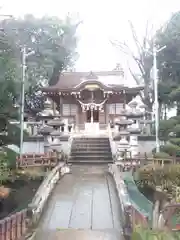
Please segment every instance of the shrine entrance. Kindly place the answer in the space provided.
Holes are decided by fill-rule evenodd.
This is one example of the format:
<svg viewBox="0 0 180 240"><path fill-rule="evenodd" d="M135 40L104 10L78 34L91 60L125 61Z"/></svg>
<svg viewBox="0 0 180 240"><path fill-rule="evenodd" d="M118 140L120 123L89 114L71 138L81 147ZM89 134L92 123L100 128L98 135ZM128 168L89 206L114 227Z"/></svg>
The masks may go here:
<svg viewBox="0 0 180 240"><path fill-rule="evenodd" d="M99 110L91 109L93 110L87 110L86 113L86 122L90 123L91 121L91 123L94 122L96 123L99 122Z"/></svg>

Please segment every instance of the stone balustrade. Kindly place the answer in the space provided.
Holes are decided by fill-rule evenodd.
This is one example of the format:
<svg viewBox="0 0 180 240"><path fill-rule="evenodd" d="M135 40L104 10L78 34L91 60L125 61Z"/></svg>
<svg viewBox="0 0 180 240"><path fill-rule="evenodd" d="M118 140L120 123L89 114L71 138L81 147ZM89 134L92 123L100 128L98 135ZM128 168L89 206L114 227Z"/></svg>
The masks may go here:
<svg viewBox="0 0 180 240"><path fill-rule="evenodd" d="M109 171L112 175L114 179L117 191L121 206L124 217L123 222L124 235L131 235L132 230L135 225L140 224L143 226L147 226L148 224L148 220L147 216L144 215L133 205L131 200L130 200L126 186L121 176L121 174L118 168L115 164L111 165L110 164Z"/></svg>
<svg viewBox="0 0 180 240"><path fill-rule="evenodd" d="M36 193L30 205L29 204L29 208L32 212L32 223L33 225L36 224L40 217L42 213L44 206L47 201L47 200L59 179L67 172L69 171L69 170L65 165L64 163L59 163L50 173L47 177L43 182ZM66 171L67 169L68 171Z"/></svg>

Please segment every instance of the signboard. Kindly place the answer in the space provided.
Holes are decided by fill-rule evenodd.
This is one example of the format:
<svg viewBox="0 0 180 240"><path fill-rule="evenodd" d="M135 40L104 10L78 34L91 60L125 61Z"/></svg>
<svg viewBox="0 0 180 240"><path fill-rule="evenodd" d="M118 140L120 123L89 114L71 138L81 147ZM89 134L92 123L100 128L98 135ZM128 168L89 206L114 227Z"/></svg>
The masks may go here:
<svg viewBox="0 0 180 240"><path fill-rule="evenodd" d="M96 90L94 89L99 89L100 87L96 84L89 84L85 86L85 89Z"/></svg>

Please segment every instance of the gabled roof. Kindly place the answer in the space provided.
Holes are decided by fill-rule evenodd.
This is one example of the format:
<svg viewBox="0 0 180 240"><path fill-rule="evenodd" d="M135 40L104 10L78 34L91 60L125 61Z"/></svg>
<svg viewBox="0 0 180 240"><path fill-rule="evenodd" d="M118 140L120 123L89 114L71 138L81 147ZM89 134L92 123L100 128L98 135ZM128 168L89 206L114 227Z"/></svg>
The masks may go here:
<svg viewBox="0 0 180 240"><path fill-rule="evenodd" d="M89 72L65 72L60 74L59 80L56 85L52 86L48 86L41 89L45 92L51 92L72 91L78 91L83 88L86 84L98 84L102 89L111 91L112 90L117 90L115 91L129 89L129 88L130 87L125 86L124 80L124 76L122 71L114 70L113 71L109 71ZM135 88L130 88L131 89L143 90L143 87L133 87Z"/></svg>

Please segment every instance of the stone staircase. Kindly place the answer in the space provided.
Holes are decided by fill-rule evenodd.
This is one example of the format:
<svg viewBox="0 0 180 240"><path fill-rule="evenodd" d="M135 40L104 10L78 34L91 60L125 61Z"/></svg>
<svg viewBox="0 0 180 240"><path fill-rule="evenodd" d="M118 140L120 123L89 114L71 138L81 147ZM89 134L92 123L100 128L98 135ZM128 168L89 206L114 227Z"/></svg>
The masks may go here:
<svg viewBox="0 0 180 240"><path fill-rule="evenodd" d="M71 148L71 152L70 157L68 161L70 163L111 163L113 162L110 144L109 139L108 137L77 137L73 139L73 140Z"/></svg>

